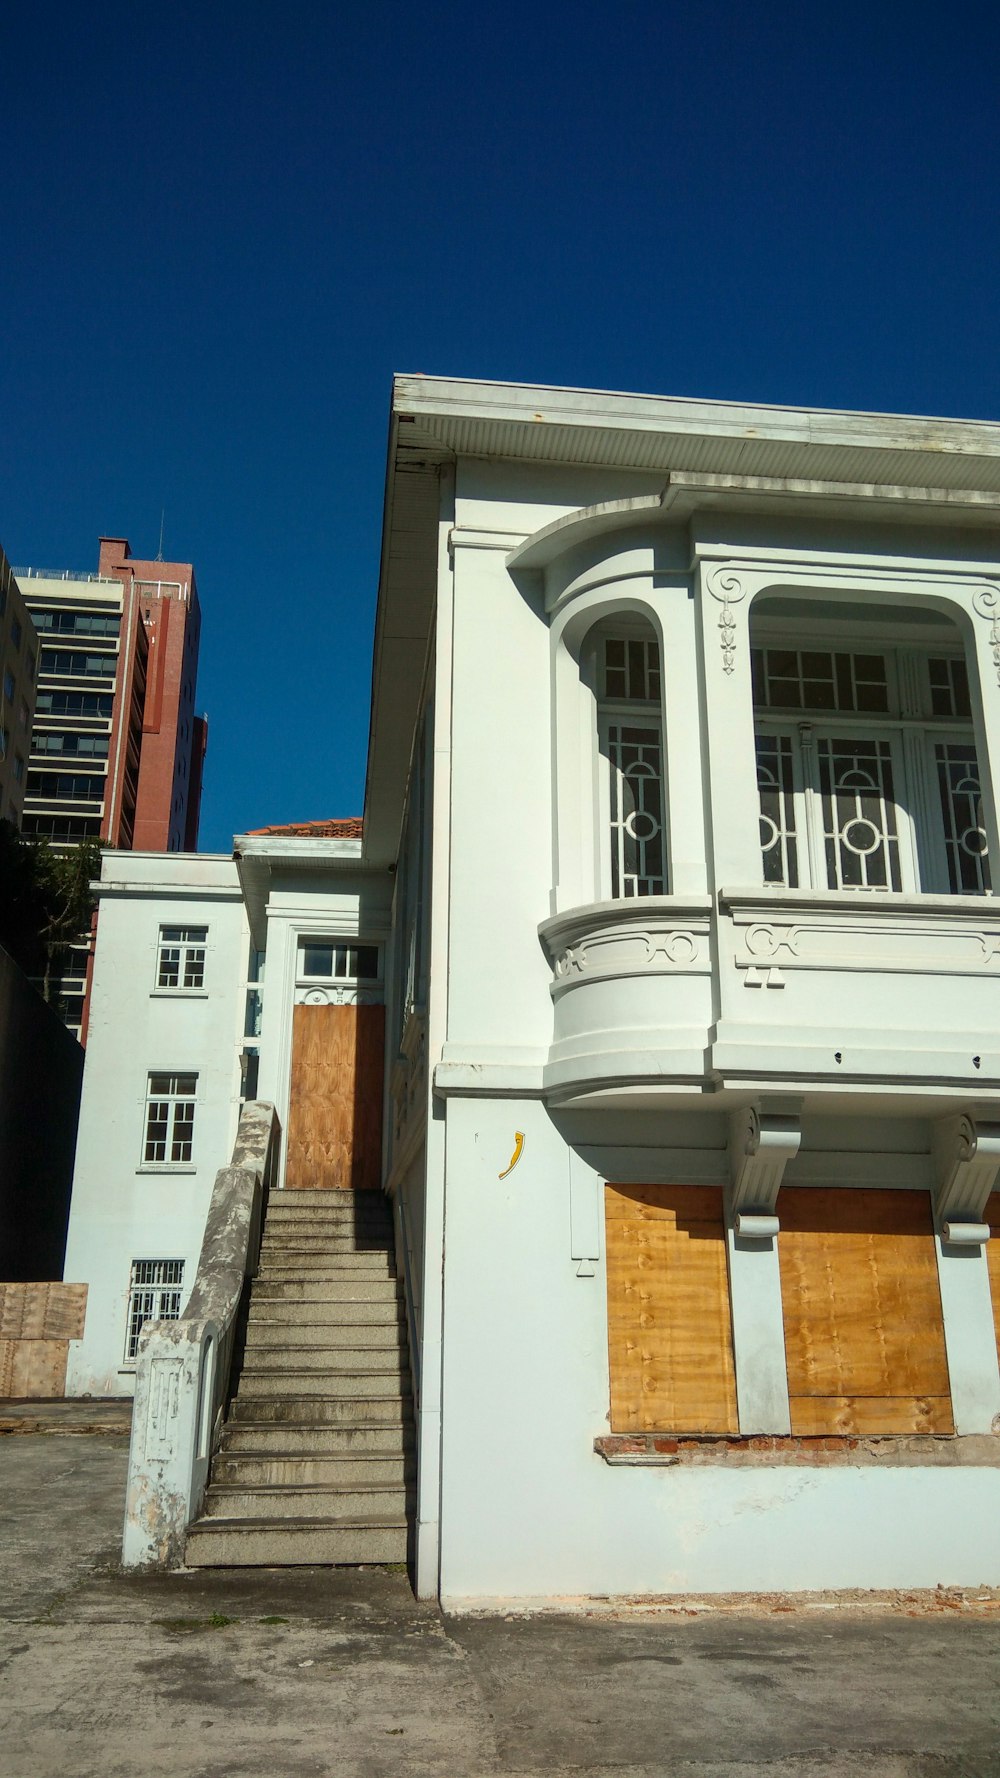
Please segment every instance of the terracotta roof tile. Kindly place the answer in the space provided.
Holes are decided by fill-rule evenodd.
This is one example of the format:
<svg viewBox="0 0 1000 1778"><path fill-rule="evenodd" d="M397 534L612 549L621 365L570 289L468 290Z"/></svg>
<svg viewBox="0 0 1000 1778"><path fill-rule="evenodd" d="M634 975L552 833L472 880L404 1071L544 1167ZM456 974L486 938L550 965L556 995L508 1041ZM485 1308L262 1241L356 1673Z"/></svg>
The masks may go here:
<svg viewBox="0 0 1000 1778"><path fill-rule="evenodd" d="M360 817L348 817L267 826L247 831L254 836L273 836L350 839L362 837L364 820Z"/></svg>

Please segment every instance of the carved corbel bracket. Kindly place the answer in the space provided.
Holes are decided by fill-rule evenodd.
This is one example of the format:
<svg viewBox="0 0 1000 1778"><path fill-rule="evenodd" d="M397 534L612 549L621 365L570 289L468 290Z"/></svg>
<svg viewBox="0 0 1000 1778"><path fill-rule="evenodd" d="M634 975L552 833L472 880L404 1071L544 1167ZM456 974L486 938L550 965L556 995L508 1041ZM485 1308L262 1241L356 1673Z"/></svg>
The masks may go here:
<svg viewBox="0 0 1000 1778"><path fill-rule="evenodd" d="M966 1113L935 1120L932 1147L935 1171L934 1202L939 1226L982 1225L987 1199L996 1187L1000 1170L1000 1123L977 1123Z"/></svg>
<svg viewBox="0 0 1000 1778"><path fill-rule="evenodd" d="M727 1197L727 1218L736 1228L737 1233L752 1239L770 1239L779 1232L775 1206L786 1166L797 1154L802 1139L798 1116L761 1112L747 1105L731 1114L729 1145L730 1181Z"/></svg>

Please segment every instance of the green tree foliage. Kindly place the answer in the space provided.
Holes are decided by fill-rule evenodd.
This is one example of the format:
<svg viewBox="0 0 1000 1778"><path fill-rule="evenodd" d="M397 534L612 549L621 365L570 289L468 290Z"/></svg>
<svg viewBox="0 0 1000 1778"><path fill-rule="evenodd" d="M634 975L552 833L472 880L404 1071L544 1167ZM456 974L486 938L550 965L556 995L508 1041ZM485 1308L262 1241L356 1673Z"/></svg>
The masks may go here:
<svg viewBox="0 0 1000 1778"><path fill-rule="evenodd" d="M40 981L46 1000L50 997L51 980L60 973L60 963L70 945L88 940L94 904L90 883L100 874L101 847L97 841L85 841L60 854L44 842L22 837L10 822L0 821L0 943L29 976Z"/></svg>

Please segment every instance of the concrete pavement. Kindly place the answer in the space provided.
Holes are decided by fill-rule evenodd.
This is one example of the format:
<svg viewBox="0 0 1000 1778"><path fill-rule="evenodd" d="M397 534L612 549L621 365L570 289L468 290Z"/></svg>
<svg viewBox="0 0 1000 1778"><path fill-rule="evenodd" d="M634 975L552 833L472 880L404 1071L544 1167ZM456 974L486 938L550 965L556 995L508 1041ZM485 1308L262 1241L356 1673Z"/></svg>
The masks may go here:
<svg viewBox="0 0 1000 1778"><path fill-rule="evenodd" d="M165 1576L128 1576L115 1569L127 1441L93 1434L0 1437L0 1773L5 1778L130 1778L149 1769L165 1778L508 1778L652 1778L653 1773L695 1778L1000 1778L1000 1715L997 1703L1000 1614L993 1600L928 1610L922 1601L889 1612L794 1608L659 1616L597 1607L595 1615L449 1618L413 1600L404 1572L388 1570L199 1571Z"/></svg>

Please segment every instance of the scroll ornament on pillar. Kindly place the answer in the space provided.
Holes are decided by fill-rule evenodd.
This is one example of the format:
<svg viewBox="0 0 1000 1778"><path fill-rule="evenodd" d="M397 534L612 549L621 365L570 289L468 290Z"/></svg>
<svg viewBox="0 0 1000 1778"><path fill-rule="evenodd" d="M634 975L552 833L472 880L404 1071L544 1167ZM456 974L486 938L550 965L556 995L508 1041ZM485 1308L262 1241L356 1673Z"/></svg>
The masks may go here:
<svg viewBox="0 0 1000 1778"><path fill-rule="evenodd" d="M1000 685L1000 589L993 584L980 589L973 596L973 607L977 614L988 622L990 626L989 638L994 666L998 683Z"/></svg>
<svg viewBox="0 0 1000 1778"><path fill-rule="evenodd" d="M935 1173L934 1201L937 1221L944 1240L952 1245L982 1245L989 1237L989 1228L983 1219L988 1198L996 1188L1000 1169L1000 1123L978 1123L965 1113L936 1120L933 1131L933 1153Z"/></svg>
<svg viewBox="0 0 1000 1778"><path fill-rule="evenodd" d="M722 608L718 621L724 673L731 676L735 669L737 624L733 608L746 597L746 588L736 573L728 569L716 569L709 575L707 584L711 596L721 604Z"/></svg>
<svg viewBox="0 0 1000 1778"><path fill-rule="evenodd" d="M786 1166L797 1154L801 1140L799 1121L796 1116L760 1113L752 1106L745 1106L731 1113L729 1146L730 1182L727 1198L727 1218L740 1238L772 1242L779 1230L776 1203Z"/></svg>

